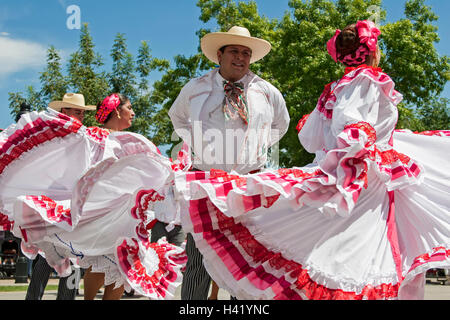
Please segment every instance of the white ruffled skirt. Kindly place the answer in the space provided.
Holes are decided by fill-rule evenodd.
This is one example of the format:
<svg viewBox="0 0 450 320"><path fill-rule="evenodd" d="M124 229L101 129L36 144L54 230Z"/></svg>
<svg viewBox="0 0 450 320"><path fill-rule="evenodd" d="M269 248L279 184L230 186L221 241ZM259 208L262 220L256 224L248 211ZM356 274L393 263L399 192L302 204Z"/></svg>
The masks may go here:
<svg viewBox="0 0 450 320"><path fill-rule="evenodd" d="M422 299L424 294L425 272L431 268L450 268L450 167L445 150L450 150L450 138L446 137L417 135L409 132L396 132L394 136L394 148L419 164L422 172L416 183L409 183L390 191L380 176L375 162L367 168L367 187L360 189L354 207L345 214L331 214L327 208L335 208L335 204L344 206L340 192L334 196L327 195L325 187L314 189L313 180L327 180L316 165L300 168L267 171L253 175L239 176L219 172L178 174L176 184L184 199L182 205L187 214L181 216L184 231L192 233L198 249L203 253L205 267L217 284L239 299ZM326 195L328 200L320 205L321 197ZM302 201L305 194L310 197Z"/></svg>
<svg viewBox="0 0 450 320"><path fill-rule="evenodd" d="M127 291L133 289L138 293L153 299L173 299L176 287L181 284L182 275L181 271L186 261L184 249L173 245L162 239L155 243L150 243L150 230L155 221L154 204L165 199L164 192L172 174L171 162L161 155L152 143L140 135L122 132L110 134L98 128L86 128L76 121L56 112L51 111L39 113L33 112L1 134L3 169L0 175L0 210L10 223L14 234L22 239L22 251L32 259L39 252L62 277L70 273L70 261L84 268L92 267L92 271L105 273L105 285L113 284L117 287L124 285Z"/></svg>

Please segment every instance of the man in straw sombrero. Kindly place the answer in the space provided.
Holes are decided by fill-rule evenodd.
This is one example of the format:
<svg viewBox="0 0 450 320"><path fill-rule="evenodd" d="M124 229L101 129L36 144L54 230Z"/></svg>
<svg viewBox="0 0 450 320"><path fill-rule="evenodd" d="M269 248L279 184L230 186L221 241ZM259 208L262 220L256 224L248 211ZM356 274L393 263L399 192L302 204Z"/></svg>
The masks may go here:
<svg viewBox="0 0 450 320"><path fill-rule="evenodd" d="M49 103L49 108L57 111L67 115L80 121L83 122L84 116L85 111L89 111L96 110L96 106L90 105L85 105L85 100L83 95L78 93L66 93L61 101L53 101Z"/></svg>
<svg viewBox="0 0 450 320"><path fill-rule="evenodd" d="M264 58L271 51L271 45L268 41L253 37L246 28L234 26L227 32L217 32L206 34L201 40L201 48L204 56L220 66L201 77L193 79L184 86L169 112L175 131L191 148L193 155L193 171L208 171L215 169L242 174L258 172L268 162L268 149L279 141L288 129L290 119L282 94L273 85L248 70L251 64ZM182 286L181 299L205 300L208 294L210 278L202 263L202 256L196 247L192 235L188 233L186 249L188 260Z"/></svg>
<svg viewBox="0 0 450 320"><path fill-rule="evenodd" d="M25 299L28 300L41 300L43 296L45 288L48 282L50 276L53 271L52 267L48 264L45 258L40 255L38 255L34 264L30 282ZM82 123L84 119L84 111L95 110L96 106L85 105L85 100L83 94L73 93L66 93L61 101L53 101L49 103L49 108L57 111L76 119ZM78 283L71 283L72 278L76 282L80 280L80 270L74 267L70 276L60 278L58 288L56 300L75 300Z"/></svg>

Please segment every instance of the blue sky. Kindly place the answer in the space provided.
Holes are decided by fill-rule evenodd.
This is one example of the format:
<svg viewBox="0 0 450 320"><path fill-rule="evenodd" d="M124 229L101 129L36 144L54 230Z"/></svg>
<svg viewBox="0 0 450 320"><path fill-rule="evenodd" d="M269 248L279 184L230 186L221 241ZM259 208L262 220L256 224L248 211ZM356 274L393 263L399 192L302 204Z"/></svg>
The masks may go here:
<svg viewBox="0 0 450 320"><path fill-rule="evenodd" d="M129 51L135 56L142 40L148 41L154 57L170 59L179 53L188 56L197 51L198 39L195 32L205 25L199 20L200 10L196 5L197 0L130 0L126 1L106 0L2 0L0 4L0 128L5 128L13 122L8 109L8 92L25 92L26 86L33 85L36 89L40 89L39 74L44 69L46 62L46 51L50 45L56 46L65 61L78 47L80 31L76 29L69 29L66 24L72 13L65 12L69 6L76 5L80 8L81 22L88 22L95 46L95 50L101 54L106 65L105 69L109 70L110 58L109 54L115 37L118 32L125 34ZM450 0L426 0L426 4L432 7L434 12L441 16L437 24L441 41L436 47L440 54L450 56ZM289 9L287 0L256 0L260 14L273 18L281 19L284 13ZM383 5L387 12L387 21L394 21L403 17L403 7L406 0L384 0ZM450 98L450 86L447 85L443 96Z"/></svg>

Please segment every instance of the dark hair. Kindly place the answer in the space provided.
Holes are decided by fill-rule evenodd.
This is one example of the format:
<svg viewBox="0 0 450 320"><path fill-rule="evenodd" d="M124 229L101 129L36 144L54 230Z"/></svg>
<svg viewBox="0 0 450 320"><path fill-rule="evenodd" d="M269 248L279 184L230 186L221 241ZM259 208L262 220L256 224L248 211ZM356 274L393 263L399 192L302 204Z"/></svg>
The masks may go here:
<svg viewBox="0 0 450 320"><path fill-rule="evenodd" d="M23 102L20 107L19 111L16 116L15 120L16 122L20 119L22 115L27 113L30 112L31 112L31 107L28 103L24 102Z"/></svg>
<svg viewBox="0 0 450 320"><path fill-rule="evenodd" d="M356 24L351 24L343 29L336 39L336 48L337 56L338 60L342 61L347 55L352 55L352 57L356 57L356 52L362 45L368 47L364 44L361 44L357 29L356 28ZM366 62L368 56L364 57L360 57L361 61L356 61L360 64Z"/></svg>
<svg viewBox="0 0 450 320"><path fill-rule="evenodd" d="M119 97L120 103L118 107L116 108L120 108L126 103L131 100L127 97L127 96L120 93L112 93L109 95L115 94ZM109 121L111 117L112 113L112 111L107 117L105 121L102 123L105 123ZM102 101L97 104L97 111L98 111L103 102L104 101Z"/></svg>
<svg viewBox="0 0 450 320"><path fill-rule="evenodd" d="M222 53L223 54L225 50L228 45L225 45L223 46L219 49Z"/></svg>

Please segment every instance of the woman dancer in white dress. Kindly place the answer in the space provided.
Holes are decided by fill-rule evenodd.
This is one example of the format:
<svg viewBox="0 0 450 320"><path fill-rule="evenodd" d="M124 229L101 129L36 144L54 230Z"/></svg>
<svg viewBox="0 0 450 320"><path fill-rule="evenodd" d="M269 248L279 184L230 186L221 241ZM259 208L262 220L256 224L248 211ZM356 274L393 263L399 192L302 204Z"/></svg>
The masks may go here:
<svg viewBox="0 0 450 320"><path fill-rule="evenodd" d="M180 174L176 177L176 189L181 193L186 214L182 215L183 229L193 235L198 249L202 252L207 270L218 285L240 299L422 299L424 294L425 273L428 268L450 268L450 165L448 161L450 146L449 130L415 134L406 130L395 131L398 115L396 106L402 99L402 95L394 89L394 81L377 66L380 56L377 41L380 32L371 21L359 21L336 33L328 43L328 51L333 58L346 66L345 76L326 86L314 111L302 119L298 126L300 141L306 150L316 155L315 161L306 167L271 170L249 175L238 175L217 171Z"/></svg>
<svg viewBox="0 0 450 320"><path fill-rule="evenodd" d="M166 188L167 180L172 174L172 162L161 155L155 145L140 135L128 132L114 132L98 127L86 128L79 122L51 109L41 112L31 112L0 134L0 210L12 225L13 234L22 238L22 251L31 257L39 252L44 255L50 265L63 277L71 273L69 259L85 269L91 268L91 275L99 274L104 282L106 299L119 299L123 289L141 294L153 299L169 299L174 297L176 287L181 284L181 270L186 260L183 249L161 240L157 243L150 243L149 231L154 220L153 205L165 197L157 193ZM129 119L118 108L116 96L110 96L105 103L110 113ZM95 291L88 288L87 298L93 298L89 294ZM121 126L110 129L122 130ZM139 178L133 178L138 171ZM132 118L130 110L126 113Z"/></svg>
<svg viewBox="0 0 450 320"><path fill-rule="evenodd" d="M122 131L128 129L132 124L135 115L131 103L127 97L119 93L114 93L105 98L102 102L97 105L96 120L101 124L103 129L110 133ZM84 300L93 300L96 296L99 290L105 283L105 274L98 272L92 272L92 265L85 271L84 280ZM103 300L119 300L123 294L124 289L123 285L117 288L114 284L105 285L105 291L103 295Z"/></svg>

